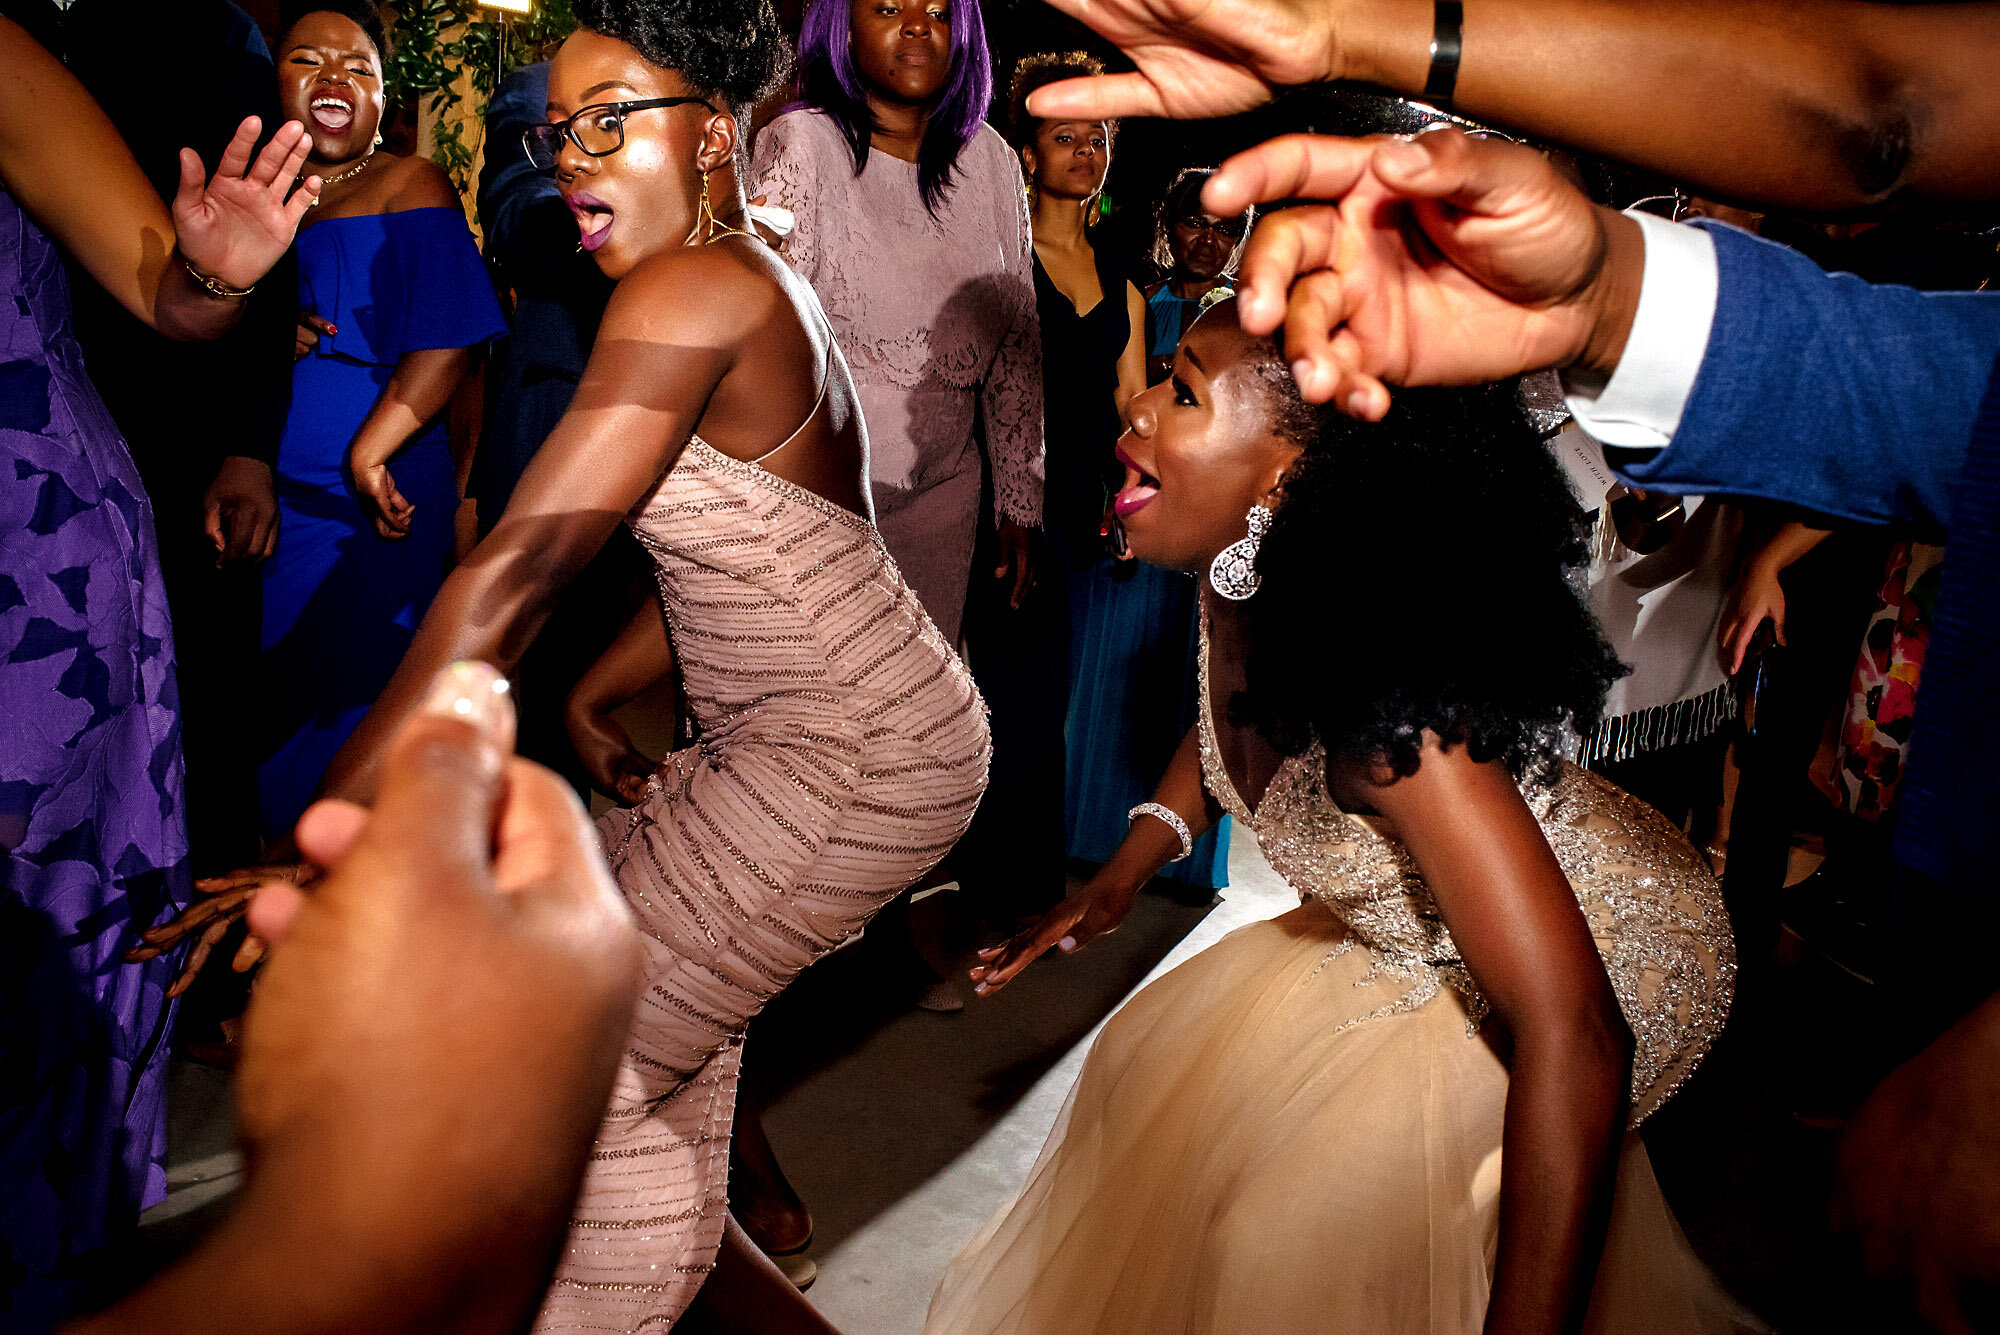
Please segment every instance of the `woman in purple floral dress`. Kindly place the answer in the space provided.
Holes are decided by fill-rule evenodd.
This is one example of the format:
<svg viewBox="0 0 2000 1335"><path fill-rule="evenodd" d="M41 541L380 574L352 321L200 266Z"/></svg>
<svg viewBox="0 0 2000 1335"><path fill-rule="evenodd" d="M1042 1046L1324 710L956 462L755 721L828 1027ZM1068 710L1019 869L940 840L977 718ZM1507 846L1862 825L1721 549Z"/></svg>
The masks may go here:
<svg viewBox="0 0 2000 1335"><path fill-rule="evenodd" d="M257 123L247 121L206 190L190 153L171 218L102 113L68 72L15 25L0 19L0 124L47 126L61 133L0 136L0 762L0 1332L50 1329L90 1299L100 1252L163 1191L165 1048L172 960L123 963L139 932L189 897L173 653L150 507L124 443L89 378L73 335L61 246L136 316L176 338L216 337L237 319L245 290L282 255L318 184L291 190L304 154L299 126L285 126L252 165Z"/></svg>

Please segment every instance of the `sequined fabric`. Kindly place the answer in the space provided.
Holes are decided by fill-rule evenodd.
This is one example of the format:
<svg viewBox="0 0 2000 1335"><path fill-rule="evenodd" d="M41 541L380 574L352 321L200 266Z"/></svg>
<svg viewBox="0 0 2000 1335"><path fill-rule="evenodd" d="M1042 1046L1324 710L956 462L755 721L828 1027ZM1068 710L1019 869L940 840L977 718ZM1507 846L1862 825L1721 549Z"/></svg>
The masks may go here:
<svg viewBox="0 0 2000 1335"><path fill-rule="evenodd" d="M1693 1071L1719 1033L1730 1006L1735 969L1734 944L1717 881L1679 829L1649 807L1597 775L1563 762L1550 783L1522 788L1582 908L1635 1042L1631 1081L1633 1126L1659 1107ZM1447 987L1463 997L1471 1029L1488 1011L1406 846L1337 807L1324 785L1324 755L1317 748L1282 762L1253 813L1232 785L1217 747L1208 673L1208 628L1205 608L1202 618L1199 738L1205 786L1242 826L1252 831L1271 866L1303 897L1319 900L1350 929L1328 959L1361 949L1372 957L1355 986L1384 986L1383 1005L1345 1022L1349 1026L1418 1009Z"/></svg>
<svg viewBox="0 0 2000 1335"><path fill-rule="evenodd" d="M867 520L696 439L629 524L652 556L687 698L701 725L701 742L668 758L644 804L610 813L599 823L609 859L646 938L646 981L621 1069L538 1330L621 1332L670 1328L712 1267L724 1224L727 1150L743 1030L752 1016L806 966L861 929L873 912L935 864L964 831L984 787L990 746L983 704L963 665L929 620Z"/></svg>

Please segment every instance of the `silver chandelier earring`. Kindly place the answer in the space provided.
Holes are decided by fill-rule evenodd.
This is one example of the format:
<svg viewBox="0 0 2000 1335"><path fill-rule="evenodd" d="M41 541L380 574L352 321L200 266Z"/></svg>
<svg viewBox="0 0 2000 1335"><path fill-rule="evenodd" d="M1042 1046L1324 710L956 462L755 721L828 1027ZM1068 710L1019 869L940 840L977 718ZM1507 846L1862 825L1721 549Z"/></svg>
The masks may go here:
<svg viewBox="0 0 2000 1335"><path fill-rule="evenodd" d="M1256 593L1262 581L1255 568L1255 562L1262 541L1273 523L1273 512L1268 508L1258 505L1251 507L1246 516L1248 531L1245 537L1223 549L1212 561L1209 570L1209 584L1219 596L1233 601L1245 601Z"/></svg>

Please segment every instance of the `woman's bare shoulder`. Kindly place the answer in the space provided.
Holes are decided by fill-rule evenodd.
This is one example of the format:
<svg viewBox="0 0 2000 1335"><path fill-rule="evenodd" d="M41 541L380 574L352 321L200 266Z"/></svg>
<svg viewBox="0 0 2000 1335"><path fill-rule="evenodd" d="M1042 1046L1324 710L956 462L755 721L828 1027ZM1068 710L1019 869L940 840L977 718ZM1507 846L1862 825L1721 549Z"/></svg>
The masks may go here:
<svg viewBox="0 0 2000 1335"><path fill-rule="evenodd" d="M767 328L774 309L793 300L787 284L789 270L768 248L757 242L733 241L720 244L677 247L644 259L618 283L605 315L599 336L642 337L715 347L734 347Z"/></svg>
<svg viewBox="0 0 2000 1335"><path fill-rule="evenodd" d="M422 155L403 156L377 151L377 159L386 159L379 174L380 213L393 213L423 208L444 207L463 210L463 200L443 167Z"/></svg>

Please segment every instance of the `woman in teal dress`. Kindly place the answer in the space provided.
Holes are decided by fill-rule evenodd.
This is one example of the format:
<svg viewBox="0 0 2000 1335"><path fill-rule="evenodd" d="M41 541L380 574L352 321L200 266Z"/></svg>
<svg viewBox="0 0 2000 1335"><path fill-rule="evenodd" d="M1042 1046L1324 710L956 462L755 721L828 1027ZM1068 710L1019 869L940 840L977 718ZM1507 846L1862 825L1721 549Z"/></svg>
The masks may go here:
<svg viewBox="0 0 2000 1335"><path fill-rule="evenodd" d="M1126 835L1130 808L1147 800L1173 754L1173 739L1192 724L1196 699L1196 585L1182 575L1136 561L1105 559L1071 574L1072 678L1067 728L1066 810L1069 857L1093 863L1104 863ZM1188 169L1179 174L1165 196L1156 231L1154 258L1166 276L1147 292L1145 334L1150 384L1164 379L1183 331L1211 295L1225 295L1250 219L1217 220L1202 212L1198 197L1211 169ZM1228 884L1229 820L1225 816L1186 859L1169 865L1162 874L1196 888L1222 888Z"/></svg>
<svg viewBox="0 0 2000 1335"><path fill-rule="evenodd" d="M480 344L504 331L501 313L452 185L435 163L374 148L382 108L380 23L371 9L343 0L299 15L282 36L276 52L284 110L309 126L313 168L328 182L322 203L309 214L298 241L301 320L293 404L277 460L281 537L264 579L263 676L268 694L259 749L260 815L266 839L283 837L311 798L328 762L382 689L407 647L451 560L459 486L441 415Z"/></svg>

